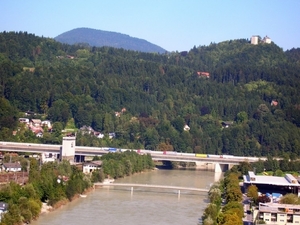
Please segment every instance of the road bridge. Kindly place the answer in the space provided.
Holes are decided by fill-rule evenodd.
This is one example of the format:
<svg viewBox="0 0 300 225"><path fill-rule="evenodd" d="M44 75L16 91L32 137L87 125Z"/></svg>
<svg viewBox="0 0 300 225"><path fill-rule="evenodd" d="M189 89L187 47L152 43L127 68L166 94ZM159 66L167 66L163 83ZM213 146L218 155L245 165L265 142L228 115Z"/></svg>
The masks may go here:
<svg viewBox="0 0 300 225"><path fill-rule="evenodd" d="M162 154L162 152L150 151L149 155L150 154L153 160L160 161L166 161L189 162L195 162L199 168L202 168L206 170L212 170L216 172L221 172L230 169L233 165L237 165L246 159L238 157L224 158L216 158L218 157L210 158L206 158L198 157L191 155L176 155ZM40 144L28 143L6 142L0 142L0 151L15 152L22 152L39 153L43 154L43 153L61 154L63 151L64 145L56 145ZM72 146L73 150L68 156L69 158L73 156L73 160L75 155L80 156L100 156L109 153L108 148L87 147L79 146L73 146L73 143L70 142L70 146L65 147L67 148ZM251 162L257 161L260 159L251 157L248 161Z"/></svg>

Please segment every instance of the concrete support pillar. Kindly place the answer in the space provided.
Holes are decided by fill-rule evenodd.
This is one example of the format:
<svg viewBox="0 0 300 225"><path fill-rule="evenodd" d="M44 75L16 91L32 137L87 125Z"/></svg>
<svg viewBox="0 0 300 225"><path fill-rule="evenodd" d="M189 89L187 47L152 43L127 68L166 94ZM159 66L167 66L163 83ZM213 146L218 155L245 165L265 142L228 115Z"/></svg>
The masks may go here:
<svg viewBox="0 0 300 225"><path fill-rule="evenodd" d="M219 173L222 172L222 169L219 163L215 163L215 173Z"/></svg>
<svg viewBox="0 0 300 225"><path fill-rule="evenodd" d="M73 136L69 137L63 137L63 141L60 153L60 160L67 160L71 162L69 163L74 163L75 152L76 140L76 136Z"/></svg>

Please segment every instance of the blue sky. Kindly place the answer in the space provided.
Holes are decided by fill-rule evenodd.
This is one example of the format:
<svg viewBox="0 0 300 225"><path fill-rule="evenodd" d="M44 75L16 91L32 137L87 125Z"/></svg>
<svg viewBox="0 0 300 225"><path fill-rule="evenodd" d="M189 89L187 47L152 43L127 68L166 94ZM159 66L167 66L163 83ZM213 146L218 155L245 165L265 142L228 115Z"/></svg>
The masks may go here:
<svg viewBox="0 0 300 225"><path fill-rule="evenodd" d="M64 32L81 27L85 27L108 31L113 31L144 39L169 51L180 51L189 50L195 46L208 45L212 42L218 43L223 41L244 38L249 38L253 35L268 36L279 46L285 50L300 47L300 0L252 0L248 1L240 0L126 0L87 0L83 1L77 0L53 0L49 1L43 0L2 0L0 4L1 9L0 20L0 32L7 31L26 31L39 36L54 37Z"/></svg>

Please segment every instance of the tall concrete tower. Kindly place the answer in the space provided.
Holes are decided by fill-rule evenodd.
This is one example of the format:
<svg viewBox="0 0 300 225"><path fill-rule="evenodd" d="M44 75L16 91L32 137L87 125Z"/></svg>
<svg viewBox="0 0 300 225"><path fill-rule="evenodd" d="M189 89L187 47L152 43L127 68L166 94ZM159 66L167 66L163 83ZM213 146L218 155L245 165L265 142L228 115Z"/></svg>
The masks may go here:
<svg viewBox="0 0 300 225"><path fill-rule="evenodd" d="M75 151L76 141L76 137L75 135L73 136L69 136L63 137L62 147L60 151L60 160L67 160L71 162L69 163L74 163Z"/></svg>

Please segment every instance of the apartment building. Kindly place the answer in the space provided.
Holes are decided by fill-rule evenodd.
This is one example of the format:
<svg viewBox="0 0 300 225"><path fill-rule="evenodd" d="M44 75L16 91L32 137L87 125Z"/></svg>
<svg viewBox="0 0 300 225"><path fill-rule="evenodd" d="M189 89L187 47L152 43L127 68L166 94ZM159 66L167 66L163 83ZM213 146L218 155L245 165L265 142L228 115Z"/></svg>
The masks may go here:
<svg viewBox="0 0 300 225"><path fill-rule="evenodd" d="M295 224L300 225L300 205L283 204L275 203L260 203L259 205L259 209L254 211L254 219L256 216L256 221L263 221L267 224L286 225L293 225Z"/></svg>

